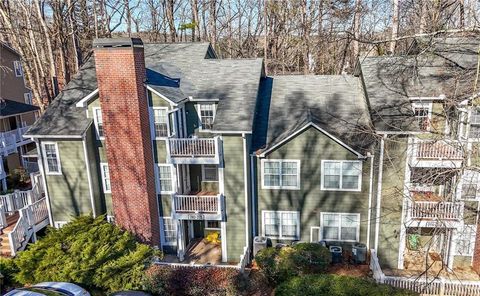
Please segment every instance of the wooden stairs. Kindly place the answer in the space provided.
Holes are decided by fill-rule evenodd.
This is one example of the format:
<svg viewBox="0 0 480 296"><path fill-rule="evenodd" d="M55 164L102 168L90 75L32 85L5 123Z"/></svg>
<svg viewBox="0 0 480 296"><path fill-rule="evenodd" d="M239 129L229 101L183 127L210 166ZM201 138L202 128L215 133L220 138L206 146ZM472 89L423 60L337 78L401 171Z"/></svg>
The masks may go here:
<svg viewBox="0 0 480 296"><path fill-rule="evenodd" d="M11 215L7 216L6 220L7 222L7 227L0 229L0 256L3 257L11 257L11 248L9 239L8 234L12 231L15 226L16 223L19 218L19 213L18 211Z"/></svg>

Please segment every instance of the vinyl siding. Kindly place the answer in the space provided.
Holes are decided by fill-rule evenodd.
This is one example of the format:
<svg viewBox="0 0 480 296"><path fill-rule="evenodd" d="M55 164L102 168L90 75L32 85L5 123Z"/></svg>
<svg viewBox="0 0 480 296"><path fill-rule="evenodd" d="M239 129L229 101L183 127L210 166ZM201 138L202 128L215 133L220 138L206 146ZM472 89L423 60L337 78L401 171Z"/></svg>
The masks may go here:
<svg viewBox="0 0 480 296"><path fill-rule="evenodd" d="M62 173L61 175L46 175L46 181L52 209L53 221L69 221L72 217L85 214L88 214L92 212L91 202L88 184L88 179L86 169L83 145L81 140L71 140L67 141L57 141ZM43 142L48 140L42 140Z"/></svg>
<svg viewBox="0 0 480 296"><path fill-rule="evenodd" d="M300 189L296 190L268 189L262 189L261 166L261 159L257 160L258 207L257 216L259 234L263 235L262 222L262 211L300 211L300 241L310 241L310 230L312 226L320 226L320 212L355 213L360 213L360 242L366 243L367 227L368 199L370 166L370 161L362 161L362 184L360 192L344 191L325 191L320 189L321 175L321 160L357 160L357 156L340 145L319 131L312 127L300 134L265 157L265 159L283 159L300 160ZM279 240L273 240L274 244Z"/></svg>

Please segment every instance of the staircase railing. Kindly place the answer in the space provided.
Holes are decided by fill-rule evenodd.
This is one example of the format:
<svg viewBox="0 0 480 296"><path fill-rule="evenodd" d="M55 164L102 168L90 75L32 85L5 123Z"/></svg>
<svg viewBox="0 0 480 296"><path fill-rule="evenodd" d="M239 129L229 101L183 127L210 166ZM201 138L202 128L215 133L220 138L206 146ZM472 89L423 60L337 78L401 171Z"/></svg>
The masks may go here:
<svg viewBox="0 0 480 296"><path fill-rule="evenodd" d="M28 205L33 203L38 200L42 197L42 193L43 191L41 187L41 183L35 183L31 190L21 191L17 190L12 193L4 195L0 195L0 206L3 206L5 212L13 212L21 209Z"/></svg>

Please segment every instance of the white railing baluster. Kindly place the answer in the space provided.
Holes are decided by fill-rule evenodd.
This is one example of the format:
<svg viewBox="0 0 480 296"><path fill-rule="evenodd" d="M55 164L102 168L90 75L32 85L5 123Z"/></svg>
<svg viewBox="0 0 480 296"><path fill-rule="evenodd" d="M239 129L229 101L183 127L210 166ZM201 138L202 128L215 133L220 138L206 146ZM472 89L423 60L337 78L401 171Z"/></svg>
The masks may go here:
<svg viewBox="0 0 480 296"><path fill-rule="evenodd" d="M215 139L209 138L190 139L188 138L171 138L167 141L169 142L170 152L171 156L176 157L215 157Z"/></svg>
<svg viewBox="0 0 480 296"><path fill-rule="evenodd" d="M198 195L174 195L174 199L175 209L177 212L206 213L216 213L220 211L221 204L220 199L218 195L210 195L206 196Z"/></svg>

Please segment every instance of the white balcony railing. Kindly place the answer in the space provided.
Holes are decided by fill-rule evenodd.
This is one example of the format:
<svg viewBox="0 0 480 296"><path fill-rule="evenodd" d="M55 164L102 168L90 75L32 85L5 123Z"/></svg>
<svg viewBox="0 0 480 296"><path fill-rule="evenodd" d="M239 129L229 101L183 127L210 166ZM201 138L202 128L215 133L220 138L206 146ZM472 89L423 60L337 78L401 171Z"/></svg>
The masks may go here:
<svg viewBox="0 0 480 296"><path fill-rule="evenodd" d="M221 195L174 195L174 208L177 213L202 213L213 214L217 213L221 211Z"/></svg>
<svg viewBox="0 0 480 296"><path fill-rule="evenodd" d="M28 130L29 126L25 126L25 127L18 128L10 131L0 133L0 151L5 155L11 154L16 152L17 146L21 143L25 141L31 141L23 138L23 136L27 130Z"/></svg>
<svg viewBox="0 0 480 296"><path fill-rule="evenodd" d="M28 205L32 204L41 198L43 194L43 189L40 183L35 183L31 190L21 191L16 190L12 193L4 195L0 195L0 205L5 212L14 212L21 209Z"/></svg>
<svg viewBox="0 0 480 296"><path fill-rule="evenodd" d="M442 202L420 201L411 202L409 212L410 218L415 219L439 219L443 220L456 219L461 219L463 214L464 204L461 202Z"/></svg>
<svg viewBox="0 0 480 296"><path fill-rule="evenodd" d="M218 152L218 138L171 138L167 141L169 142L170 155L173 157L215 157Z"/></svg>
<svg viewBox="0 0 480 296"><path fill-rule="evenodd" d="M414 154L417 159L436 160L459 160L463 159L463 150L459 142L455 141L439 140L427 140L415 139L413 144Z"/></svg>

